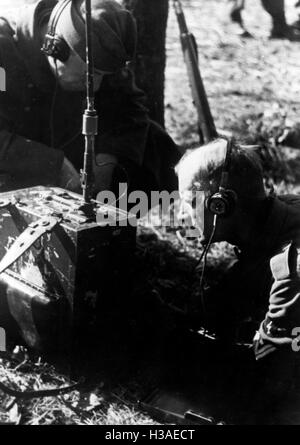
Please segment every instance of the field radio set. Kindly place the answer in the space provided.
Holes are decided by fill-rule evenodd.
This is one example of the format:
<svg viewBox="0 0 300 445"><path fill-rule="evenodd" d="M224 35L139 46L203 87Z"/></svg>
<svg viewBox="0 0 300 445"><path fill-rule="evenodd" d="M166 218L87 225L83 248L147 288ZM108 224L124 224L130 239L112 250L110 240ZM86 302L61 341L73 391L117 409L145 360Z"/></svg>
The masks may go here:
<svg viewBox="0 0 300 445"><path fill-rule="evenodd" d="M115 279L122 258L133 251L135 241L134 230L129 230L126 226L135 222L129 220L129 215L116 208L95 203L94 208L95 215L99 212L103 212L102 224L84 213L80 208L82 201L81 196L56 188L36 187L0 194L0 201L0 285L0 325L13 334L19 332L29 347L39 350L59 351L65 348L69 349L74 333L83 329L94 317L102 300L109 297L110 282Z"/></svg>

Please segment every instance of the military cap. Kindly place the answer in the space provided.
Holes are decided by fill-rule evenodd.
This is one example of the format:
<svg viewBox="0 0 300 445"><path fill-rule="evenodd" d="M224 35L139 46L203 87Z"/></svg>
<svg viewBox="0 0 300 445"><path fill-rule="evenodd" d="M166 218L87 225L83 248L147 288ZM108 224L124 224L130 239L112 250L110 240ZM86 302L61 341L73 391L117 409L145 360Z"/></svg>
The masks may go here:
<svg viewBox="0 0 300 445"><path fill-rule="evenodd" d="M107 72L114 72L123 68L127 62L132 60L135 54L137 37L136 23L131 13L124 8L116 0L91 0L92 14L93 40L93 51L95 68L100 71ZM85 4L84 0L76 0L69 3L60 16L57 25L59 32L70 47L85 61L86 51L85 26Z"/></svg>

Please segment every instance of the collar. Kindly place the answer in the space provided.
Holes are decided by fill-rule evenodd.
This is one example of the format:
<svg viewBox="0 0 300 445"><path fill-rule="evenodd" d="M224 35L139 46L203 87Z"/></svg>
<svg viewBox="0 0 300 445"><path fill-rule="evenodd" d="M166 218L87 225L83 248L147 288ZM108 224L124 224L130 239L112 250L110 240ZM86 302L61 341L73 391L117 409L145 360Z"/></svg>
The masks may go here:
<svg viewBox="0 0 300 445"><path fill-rule="evenodd" d="M257 220L250 237L250 242L241 251L241 256L256 257L270 256L277 251L279 246L286 241L290 241L291 232L287 228L288 224L289 208L286 203L275 197L268 197L266 200L260 213L257 218Z"/></svg>

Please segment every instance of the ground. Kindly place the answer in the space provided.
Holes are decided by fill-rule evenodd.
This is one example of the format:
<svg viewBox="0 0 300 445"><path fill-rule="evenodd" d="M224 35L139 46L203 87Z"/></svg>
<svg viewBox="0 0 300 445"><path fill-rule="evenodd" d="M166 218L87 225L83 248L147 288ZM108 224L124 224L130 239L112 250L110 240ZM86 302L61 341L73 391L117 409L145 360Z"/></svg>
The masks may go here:
<svg viewBox="0 0 300 445"><path fill-rule="evenodd" d="M245 22L254 39L242 39L236 35L236 28L228 19L228 0L183 0L187 21L198 42L201 69L212 110L218 129L232 133L240 140L253 143L258 142L265 144L271 154L269 171L280 189L299 192L299 168L300 152L295 149L277 147L275 143L285 130L299 119L300 89L299 77L300 73L299 43L268 39L271 24L268 16L262 9L259 0L248 0L245 15ZM87 383L70 394L50 398L21 401L10 397L5 397L0 391L0 421L20 424L148 424L153 422L149 417L141 413L136 404L136 398L152 385L151 376L141 384L145 376L141 370L143 359L133 360L131 372L135 379L128 382L116 371L112 384L100 371L88 374ZM187 244L173 232L157 231L152 226L140 229L138 258L140 266L139 272L144 282L150 283L155 296L174 299L174 292L179 300L188 299L190 294L197 295L198 276L192 271L200 252L195 244ZM167 45L168 63L166 74L166 124L168 131L183 148L197 144L198 140L196 129L196 112L193 106L184 63L182 58L177 25L172 8L170 14ZM30 360L24 351L18 350L11 358L4 357L0 363L0 375L3 382L11 381L14 388L27 389L51 388L70 384L70 380L53 367L38 359ZM230 247L222 245L214 248L210 257L209 279L216 280L231 256ZM294 0L287 2L287 14L289 22L295 19ZM157 374L161 358L156 356L152 364L153 374ZM25 3L18 0L1 0L1 8L7 5ZM278 165L278 161L288 160L283 169ZM142 269L150 263L151 273ZM144 292L142 286L136 292ZM155 327L149 323L149 331ZM139 343L139 349L144 346Z"/></svg>

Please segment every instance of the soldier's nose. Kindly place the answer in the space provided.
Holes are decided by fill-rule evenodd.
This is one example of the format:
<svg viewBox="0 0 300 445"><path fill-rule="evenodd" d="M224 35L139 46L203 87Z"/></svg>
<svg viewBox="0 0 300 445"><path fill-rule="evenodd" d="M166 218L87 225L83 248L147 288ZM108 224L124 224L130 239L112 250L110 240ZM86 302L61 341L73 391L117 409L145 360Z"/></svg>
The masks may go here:
<svg viewBox="0 0 300 445"><path fill-rule="evenodd" d="M190 214L186 213L181 213L179 216L179 221L180 225L184 227L184 235L186 238L193 239L201 237L202 235L199 229L196 227L194 219Z"/></svg>

